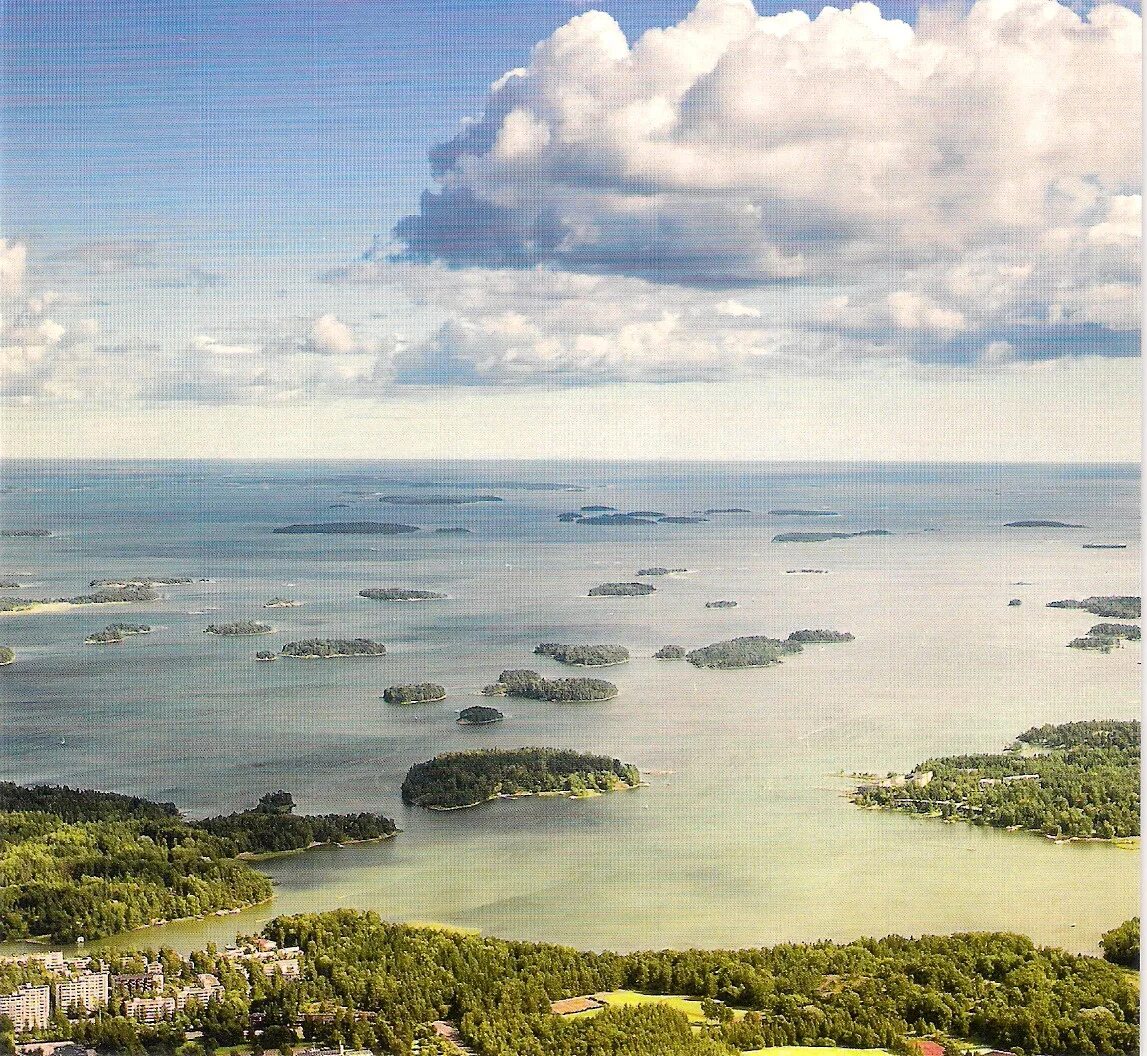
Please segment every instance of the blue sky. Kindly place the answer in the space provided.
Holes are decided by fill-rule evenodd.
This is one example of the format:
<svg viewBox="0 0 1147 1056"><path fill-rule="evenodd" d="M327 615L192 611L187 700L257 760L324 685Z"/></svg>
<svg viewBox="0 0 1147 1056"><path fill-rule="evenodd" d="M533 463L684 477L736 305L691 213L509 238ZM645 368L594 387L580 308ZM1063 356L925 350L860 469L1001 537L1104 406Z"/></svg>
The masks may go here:
<svg viewBox="0 0 1147 1056"><path fill-rule="evenodd" d="M532 390L583 416L595 405L658 405L668 421L694 402L755 393L779 416L815 417L819 394L840 393L864 457L954 457L980 448L944 418L920 419L917 441L871 433L866 405L898 392L906 415L939 392L956 409L975 393L1000 392L999 420L1034 423L1012 439L1018 456L1069 457L1068 446L1137 448L1138 376L1124 363L1139 347L1139 18L1127 8L1098 5L1080 13L1050 0L989 0L922 13L901 2L818 13L827 5L714 0L618 0L601 4L608 16L572 0L433 2L341 0L10 0L4 33L3 224L7 283L0 396L29 426L21 441L31 453L55 446L61 414L115 415L126 437L160 407L207 424L241 407L287 407L361 430L404 406L486 417L510 391ZM851 434L820 424L803 442L721 437L705 454L825 458ZM1066 413L1094 417L1118 386L1123 417L1084 437L1041 433L1035 423ZM553 442L505 424L489 453ZM1047 370L1062 370L1067 393L1047 383ZM447 159L432 174L428 152Z"/></svg>

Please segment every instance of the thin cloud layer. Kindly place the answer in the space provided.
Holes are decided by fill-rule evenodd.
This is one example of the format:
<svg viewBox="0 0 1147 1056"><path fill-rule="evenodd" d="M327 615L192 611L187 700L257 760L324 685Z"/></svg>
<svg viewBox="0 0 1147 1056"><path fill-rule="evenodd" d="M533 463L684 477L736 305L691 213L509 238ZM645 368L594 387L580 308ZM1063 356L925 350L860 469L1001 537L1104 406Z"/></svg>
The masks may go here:
<svg viewBox="0 0 1147 1056"><path fill-rule="evenodd" d="M629 43L613 18L597 10L578 15L535 48L528 68L509 71L491 89L483 115L431 154L437 186L396 229L405 259L490 268L554 268L682 286L726 288L718 314L738 319L742 297L728 298L728 287L804 290L822 301L815 318L783 319L784 324L890 346L913 357L968 362L1015 331L1017 355L1130 354L1137 349L1141 196L1140 16L1118 5L1096 6L1085 17L1052 0L981 0L961 17L923 12L918 27L883 18L874 4L759 17L748 0L702 0L684 22ZM473 336L460 332L452 342L468 348Z"/></svg>

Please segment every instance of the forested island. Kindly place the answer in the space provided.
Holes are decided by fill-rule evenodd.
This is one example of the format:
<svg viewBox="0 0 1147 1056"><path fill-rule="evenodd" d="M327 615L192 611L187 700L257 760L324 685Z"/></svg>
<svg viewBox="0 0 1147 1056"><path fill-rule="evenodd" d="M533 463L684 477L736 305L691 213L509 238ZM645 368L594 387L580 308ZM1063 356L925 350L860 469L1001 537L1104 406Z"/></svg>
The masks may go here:
<svg viewBox="0 0 1147 1056"><path fill-rule="evenodd" d="M565 678L553 680L544 678L536 671L524 669L502 671L497 681L483 688L482 693L487 696L506 696L558 702L587 702L610 700L618 695L618 688L608 681L594 678Z"/></svg>
<svg viewBox="0 0 1147 1056"><path fill-rule="evenodd" d="M858 805L916 813L994 827L1038 832L1055 839L1115 839L1140 835L1140 723L1136 721L1096 720L1037 727L1024 732L1004 753L951 756L922 761L908 777L891 776L881 782L859 786L852 797Z"/></svg>
<svg viewBox="0 0 1147 1056"><path fill-rule="evenodd" d="M407 684L392 686L386 689L383 694L383 700L388 703L395 704L428 703L440 701L446 698L445 688L440 685L429 683Z"/></svg>
<svg viewBox="0 0 1147 1056"><path fill-rule="evenodd" d="M1127 549L1127 544L1115 543L1086 543L1081 546L1086 550L1123 550Z"/></svg>
<svg viewBox="0 0 1147 1056"><path fill-rule="evenodd" d="M180 576L176 577L158 576L132 576L124 579L99 579L93 580L88 584L92 588L103 588L120 589L144 587L159 585L186 585L194 582L193 578Z"/></svg>
<svg viewBox="0 0 1147 1056"><path fill-rule="evenodd" d="M672 660L685 659L687 655L686 651L683 647L676 645L667 645L662 647L653 654L653 659Z"/></svg>
<svg viewBox="0 0 1147 1056"><path fill-rule="evenodd" d="M868 537L881 537L893 535L890 531L877 529L854 532L796 532L782 533L774 536L772 541L776 543L812 543Z"/></svg>
<svg viewBox="0 0 1147 1056"><path fill-rule="evenodd" d="M416 526L403 524L382 522L331 522L319 524L296 524L275 528L272 534L350 534L373 535L392 535L413 533L421 530Z"/></svg>
<svg viewBox="0 0 1147 1056"><path fill-rule="evenodd" d="M780 663L783 656L801 652L800 644L763 636L745 636L713 644L687 652L684 658L696 667L728 669L740 668L765 667Z"/></svg>
<svg viewBox="0 0 1147 1056"><path fill-rule="evenodd" d="M91 633L84 640L84 644L114 644L123 642L127 638L132 636L149 634L153 630L149 625L140 624L114 623L105 627L103 631Z"/></svg>
<svg viewBox="0 0 1147 1056"><path fill-rule="evenodd" d="M788 642L800 644L829 644L853 641L855 636L850 632L844 632L822 629L807 629L791 632L787 638Z"/></svg>
<svg viewBox="0 0 1147 1056"><path fill-rule="evenodd" d="M638 582L615 582L602 584L591 589L588 593L589 597L619 596L629 597L634 596L644 596L654 593L656 588L651 585Z"/></svg>
<svg viewBox="0 0 1147 1056"><path fill-rule="evenodd" d="M271 881L236 858L241 853L258 854L305 848L315 843L377 837L394 834L394 822L379 815L333 815L313 818L292 816L293 802L287 793L270 793L252 810L199 822L184 820L173 803L155 803L138 797L53 786L22 787L5 781L0 787L0 942L42 937L54 942L71 942L81 935L89 940L151 924L251 905L270 899Z"/></svg>
<svg viewBox="0 0 1147 1056"><path fill-rule="evenodd" d="M708 609L726 609L733 608L738 606L738 602L734 600L716 600L714 601L706 602L704 606Z"/></svg>
<svg viewBox="0 0 1147 1056"><path fill-rule="evenodd" d="M1065 529L1076 529L1085 527L1084 525L1044 519L1033 519L1031 520L1021 520L1007 523L1004 527L1013 528L1042 528Z"/></svg>
<svg viewBox="0 0 1147 1056"><path fill-rule="evenodd" d="M637 767L609 757L553 748L519 748L515 749L489 749L444 754L410 768L401 787L403 802L432 809L454 809L473 806L499 796L514 796L561 792L577 795L594 791L603 792L622 787L635 787L641 782Z"/></svg>
<svg viewBox="0 0 1147 1056"><path fill-rule="evenodd" d="M660 566L650 567L651 568L639 569L635 574L640 577L657 577L666 576L674 574L683 574L689 571L685 568L669 568Z"/></svg>
<svg viewBox="0 0 1147 1056"><path fill-rule="evenodd" d="M270 609L296 607L301 606L302 602L291 598L280 596L274 596L263 603L263 608Z"/></svg>
<svg viewBox="0 0 1147 1056"><path fill-rule="evenodd" d="M204 633L225 637L249 636L273 633L274 628L269 625L256 621L247 620L221 624L210 624L205 628Z"/></svg>
<svg viewBox="0 0 1147 1056"><path fill-rule="evenodd" d="M572 645L553 643L541 643L534 650L535 654L548 656L561 663L573 666L598 667L613 666L628 662L630 658L629 652L625 647L613 645Z"/></svg>
<svg viewBox="0 0 1147 1056"><path fill-rule="evenodd" d="M1095 616L1111 619L1137 619L1141 617L1141 599L1137 596L1094 596L1080 600L1067 599L1047 603L1047 607L1051 608L1084 610Z"/></svg>
<svg viewBox="0 0 1147 1056"><path fill-rule="evenodd" d="M731 515L748 514L752 512L749 509L732 507L734 508L713 508L703 511L703 515L707 516L714 515Z"/></svg>
<svg viewBox="0 0 1147 1056"><path fill-rule="evenodd" d="M1068 643L1068 647L1087 650L1095 650L1107 653L1119 646L1121 640L1140 641L1142 632L1137 625L1121 623L1101 623L1093 626L1085 636L1074 639Z"/></svg>
<svg viewBox="0 0 1147 1056"><path fill-rule="evenodd" d="M372 600L395 602L441 600L447 598L446 594L423 590L392 587L369 588L359 591L359 596Z"/></svg>
<svg viewBox="0 0 1147 1056"><path fill-rule="evenodd" d="M662 511L640 510L627 511L628 516L654 519L655 520L664 518L668 515Z"/></svg>
<svg viewBox="0 0 1147 1056"><path fill-rule="evenodd" d="M495 495L478 495L446 496L439 495L423 496L410 496L388 495L379 498L379 502L393 505L410 506L451 506L503 502L504 500Z"/></svg>
<svg viewBox="0 0 1147 1056"><path fill-rule="evenodd" d="M15 662L15 652L11 647L5 646L0 646L0 666L7 666Z"/></svg>
<svg viewBox="0 0 1147 1056"><path fill-rule="evenodd" d="M278 654L272 651L257 651L255 654L255 660L262 662L272 662L278 659Z"/></svg>
<svg viewBox="0 0 1147 1056"><path fill-rule="evenodd" d="M0 597L0 612L10 612L29 611L48 606L82 606L86 605L138 603L156 600L160 597L150 584L101 587L92 593L65 598L45 599L33 599L8 596Z"/></svg>
<svg viewBox="0 0 1147 1056"><path fill-rule="evenodd" d="M775 516L808 517L833 517L840 515L834 511L793 508L781 508L768 511L770 515Z"/></svg>
<svg viewBox="0 0 1147 1056"><path fill-rule="evenodd" d="M459 526L444 526L435 529L435 534L442 535L459 536L472 534L471 529Z"/></svg>
<svg viewBox="0 0 1147 1056"><path fill-rule="evenodd" d="M504 719L503 713L497 709L489 706L473 705L461 710L456 721L462 725L486 725L499 722Z"/></svg>
<svg viewBox="0 0 1147 1056"><path fill-rule="evenodd" d="M370 639L359 638L350 640L338 639L314 639L288 642L281 648L281 655L293 658L309 659L316 658L377 657L386 656L386 645Z"/></svg>
<svg viewBox="0 0 1147 1056"><path fill-rule="evenodd" d="M665 516L658 519L657 523L664 524L695 524L706 523L705 518L696 516Z"/></svg>
<svg viewBox="0 0 1147 1056"><path fill-rule="evenodd" d="M607 513L590 516L579 516L571 519L574 523L591 526L617 526L640 525L651 525L658 522L651 518L636 517L626 513Z"/></svg>

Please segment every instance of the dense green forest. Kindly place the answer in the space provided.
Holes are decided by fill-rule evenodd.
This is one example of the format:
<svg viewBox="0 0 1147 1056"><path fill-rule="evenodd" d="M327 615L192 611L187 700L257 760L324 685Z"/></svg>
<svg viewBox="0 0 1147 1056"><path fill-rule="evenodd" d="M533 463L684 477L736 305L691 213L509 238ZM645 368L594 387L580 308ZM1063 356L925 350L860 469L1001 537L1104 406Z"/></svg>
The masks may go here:
<svg viewBox="0 0 1147 1056"><path fill-rule="evenodd" d="M488 696L506 696L560 702L583 702L609 700L618 695L618 688L608 681L595 678L565 678L552 680L542 677L538 672L527 669L513 669L502 671L496 683L484 687L482 693Z"/></svg>
<svg viewBox="0 0 1147 1056"><path fill-rule="evenodd" d="M446 692L443 686L431 683L397 685L389 687L383 692L383 700L388 703L397 704L403 704L439 701L445 698Z"/></svg>
<svg viewBox="0 0 1147 1056"><path fill-rule="evenodd" d="M210 624L205 629L205 633L221 636L243 636L267 634L274 630L271 626L257 621L245 620L222 624Z"/></svg>
<svg viewBox="0 0 1147 1056"><path fill-rule="evenodd" d="M564 664L576 666L610 666L627 662L631 656L625 647L614 645L574 645L554 643L541 643L534 650L535 654L548 656Z"/></svg>
<svg viewBox="0 0 1147 1056"><path fill-rule="evenodd" d="M43 934L58 942L95 938L140 927L158 919L169 920L252 904L271 898L270 880L235 858L240 853L265 853L306 848L314 843L374 839L395 834L394 821L376 814L295 816L289 793L270 794L252 810L199 822L183 820L174 804L153 802L137 797L52 786L25 787L0 782L0 942Z"/></svg>
<svg viewBox="0 0 1147 1056"><path fill-rule="evenodd" d="M1099 720L1036 727L1018 736L1016 746L999 754L964 755L924 760L914 769L917 775L932 773L927 782L869 784L858 789L853 798L860 805L932 814L979 824L1036 831L1058 838L1117 838L1140 834L1140 723L1136 721Z"/></svg>
<svg viewBox="0 0 1147 1056"><path fill-rule="evenodd" d="M458 717L457 722L463 725L483 725L501 721L504 717L503 713L497 709L488 706L474 705L461 710Z"/></svg>
<svg viewBox="0 0 1147 1056"><path fill-rule="evenodd" d="M765 636L747 636L716 643L688 652L685 657L693 666L715 668L740 668L769 666L780 662L783 656L802 651L798 642L785 642Z"/></svg>
<svg viewBox="0 0 1147 1056"><path fill-rule="evenodd" d="M641 781L636 767L605 756L548 748L518 748L481 750L444 754L410 768L401 786L404 802L429 808L453 808L476 805L498 795L564 791L578 793L592 790L607 791L620 785L635 786Z"/></svg>
<svg viewBox="0 0 1147 1056"><path fill-rule="evenodd" d="M1099 942L1107 960L1118 965L1137 970L1140 966L1140 919L1136 916L1104 934Z"/></svg>
<svg viewBox="0 0 1147 1056"><path fill-rule="evenodd" d="M368 639L361 638L352 640L332 639L316 639L288 642L281 648L282 655L295 658L322 658L384 656L387 648L381 643Z"/></svg>
<svg viewBox="0 0 1147 1056"><path fill-rule="evenodd" d="M653 658L657 659L670 660L685 659L687 655L686 651L683 647L676 645L665 645L653 654Z"/></svg>
<svg viewBox="0 0 1147 1056"><path fill-rule="evenodd" d="M806 629L792 632L788 636L787 641L791 643L804 644L827 644L853 641L855 636L850 632L843 632L821 629Z"/></svg>

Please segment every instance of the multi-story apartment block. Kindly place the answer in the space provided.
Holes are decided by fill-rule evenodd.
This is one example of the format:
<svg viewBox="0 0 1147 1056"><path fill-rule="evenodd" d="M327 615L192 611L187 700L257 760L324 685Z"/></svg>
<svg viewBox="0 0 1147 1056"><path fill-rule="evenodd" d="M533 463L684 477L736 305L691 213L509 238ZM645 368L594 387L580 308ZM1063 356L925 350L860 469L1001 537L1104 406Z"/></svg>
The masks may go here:
<svg viewBox="0 0 1147 1056"><path fill-rule="evenodd" d="M18 1034L46 1029L50 1015L50 989L47 985L39 986L25 984L13 992L0 995L0 1016L5 1016L11 1019Z"/></svg>

